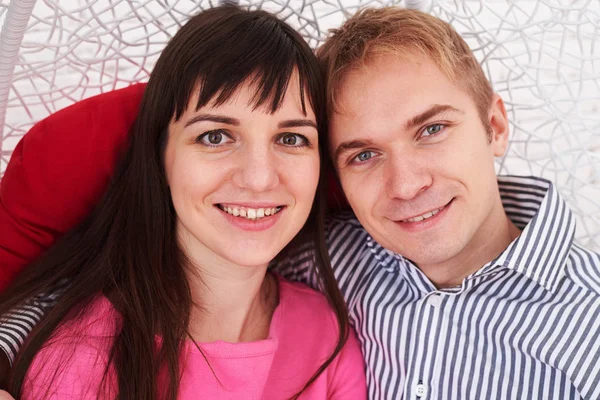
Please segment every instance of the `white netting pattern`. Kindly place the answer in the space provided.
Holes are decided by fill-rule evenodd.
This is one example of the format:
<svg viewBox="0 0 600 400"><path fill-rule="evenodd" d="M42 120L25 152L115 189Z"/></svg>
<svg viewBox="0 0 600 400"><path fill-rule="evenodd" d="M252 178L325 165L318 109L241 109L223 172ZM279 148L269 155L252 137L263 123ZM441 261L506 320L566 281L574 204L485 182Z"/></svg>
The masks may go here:
<svg viewBox="0 0 600 400"><path fill-rule="evenodd" d="M567 2L556 0L351 0L241 0L240 4L277 12L302 33L313 47L317 46L330 28L338 25L360 7L392 4L420 8L450 22L466 39L483 65L495 88L505 100L512 124L512 139L507 156L498 162L498 172L503 173L543 176L555 182L578 218L578 242L600 251L600 112L600 3L596 0L575 0ZM49 114L83 98L145 80L166 42L191 13L216 5L219 1L160 0L38 0L26 31L10 88L5 123L0 139L0 175L5 170L11 153L19 139L33 124ZM5 22L9 0L0 0L0 25Z"/></svg>

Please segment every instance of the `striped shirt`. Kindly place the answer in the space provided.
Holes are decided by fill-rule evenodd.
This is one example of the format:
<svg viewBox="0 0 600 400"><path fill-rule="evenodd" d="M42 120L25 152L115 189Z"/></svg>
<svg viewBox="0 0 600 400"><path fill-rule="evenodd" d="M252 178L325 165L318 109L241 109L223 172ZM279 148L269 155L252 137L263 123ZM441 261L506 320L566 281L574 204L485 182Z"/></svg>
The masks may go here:
<svg viewBox="0 0 600 400"><path fill-rule="evenodd" d="M498 177L503 204L508 216L523 232L496 258L465 279L459 287L438 290L420 270L408 260L385 249L372 239L350 212L330 218L327 229L327 241L337 279L348 304L351 321L359 337L366 362L369 399L600 399L600 263L600 256L573 244L575 225L573 216L551 182L536 178ZM309 247L304 247L275 267L287 277L316 285L311 266L313 257ZM23 333L4 325L0 331L0 343L6 350L8 342L22 341Z"/></svg>
<svg viewBox="0 0 600 400"><path fill-rule="evenodd" d="M50 308L54 305L56 300L68 285L68 282L61 282L60 287L50 294L40 294L27 303L12 312L2 316L0 319L0 350L6 354L11 365L15 358L19 348L22 346L27 336Z"/></svg>
<svg viewBox="0 0 600 400"><path fill-rule="evenodd" d="M508 216L523 232L499 256L465 279L459 287L438 290L424 274L407 259L384 248L372 239L351 213L336 216L329 220L327 234L328 246L336 276L349 308L351 321L359 337L366 362L369 399L600 399L600 256L573 244L575 220L553 184L543 179L505 176L498 178L503 205ZM313 284L310 250L282 262L278 267L287 276Z"/></svg>

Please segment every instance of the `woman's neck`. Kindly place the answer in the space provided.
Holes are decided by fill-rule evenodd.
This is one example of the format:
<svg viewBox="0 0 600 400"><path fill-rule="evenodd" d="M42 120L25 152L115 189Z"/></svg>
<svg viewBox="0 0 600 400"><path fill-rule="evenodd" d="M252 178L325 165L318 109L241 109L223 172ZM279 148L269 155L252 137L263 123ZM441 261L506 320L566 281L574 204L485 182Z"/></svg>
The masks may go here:
<svg viewBox="0 0 600 400"><path fill-rule="evenodd" d="M193 271L188 278L194 303L190 318L190 332L194 340L205 343L214 341L245 342L266 339L268 335L272 316L279 300L278 285L275 277L267 272L267 266L261 267L248 267L229 265L213 265L212 268L204 266Z"/></svg>

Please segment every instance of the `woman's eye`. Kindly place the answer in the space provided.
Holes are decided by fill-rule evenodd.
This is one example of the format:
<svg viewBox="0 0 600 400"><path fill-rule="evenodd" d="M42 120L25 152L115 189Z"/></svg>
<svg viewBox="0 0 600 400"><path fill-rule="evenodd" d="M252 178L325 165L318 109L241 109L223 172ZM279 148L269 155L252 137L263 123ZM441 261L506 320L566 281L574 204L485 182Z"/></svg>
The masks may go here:
<svg viewBox="0 0 600 400"><path fill-rule="evenodd" d="M352 161L360 163L365 162L372 158L374 156L374 152L372 151L363 151L354 157Z"/></svg>
<svg viewBox="0 0 600 400"><path fill-rule="evenodd" d="M440 133L445 126L446 125L440 124L434 124L426 127L423 132L422 136L426 136L425 137L434 135Z"/></svg>
<svg viewBox="0 0 600 400"><path fill-rule="evenodd" d="M205 145L210 146L216 146L224 144L231 141L230 137L224 132L220 130L216 130L214 131L210 131L203 134L198 137L196 141Z"/></svg>
<svg viewBox="0 0 600 400"><path fill-rule="evenodd" d="M279 143L289 147L303 147L308 145L308 140L303 136L299 134L285 133L280 136L278 140Z"/></svg>

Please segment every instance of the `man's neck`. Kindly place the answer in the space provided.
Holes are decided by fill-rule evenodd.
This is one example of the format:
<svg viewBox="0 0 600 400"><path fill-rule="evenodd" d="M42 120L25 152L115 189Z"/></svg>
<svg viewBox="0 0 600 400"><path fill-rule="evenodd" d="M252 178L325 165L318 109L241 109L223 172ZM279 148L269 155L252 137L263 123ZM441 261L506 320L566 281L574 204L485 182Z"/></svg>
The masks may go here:
<svg viewBox="0 0 600 400"><path fill-rule="evenodd" d="M438 289L454 287L461 285L464 279L477 271L504 251L511 242L520 235L520 231L507 216L502 206L494 210L490 218L493 223L484 224L477 233L474 238L462 251L455 256L441 263L425 265L420 264L418 265L421 270Z"/></svg>

